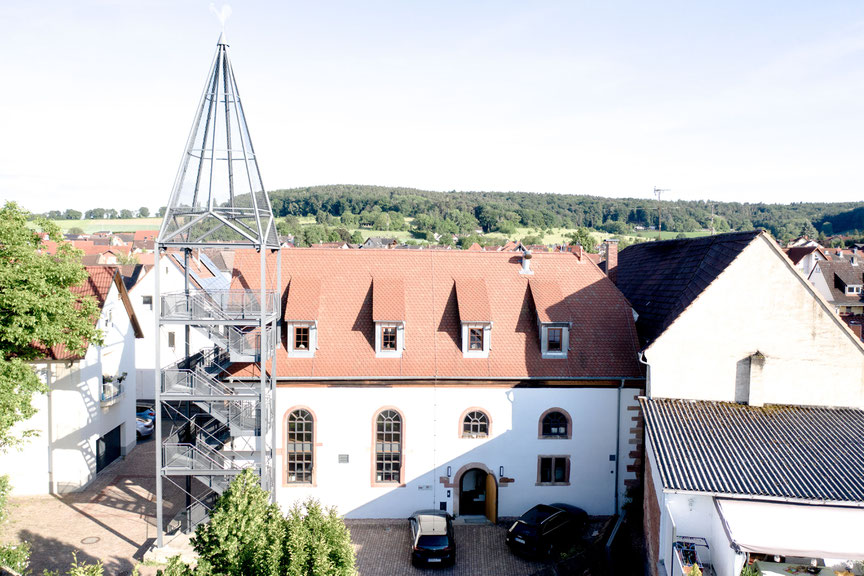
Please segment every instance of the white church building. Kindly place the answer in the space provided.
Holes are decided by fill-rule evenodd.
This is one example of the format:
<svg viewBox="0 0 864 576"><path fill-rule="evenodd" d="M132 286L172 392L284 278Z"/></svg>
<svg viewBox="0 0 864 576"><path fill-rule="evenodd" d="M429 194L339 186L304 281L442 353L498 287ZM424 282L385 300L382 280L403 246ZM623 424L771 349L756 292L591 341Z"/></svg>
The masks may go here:
<svg viewBox="0 0 864 576"><path fill-rule="evenodd" d="M511 253L453 251L333 250L282 250L283 334L277 354L276 439L277 499L284 507L312 495L350 518L401 518L420 508L444 509L456 515L517 516L538 502L569 502L593 514L613 514L623 504L626 487L634 483L641 464L641 428L637 423L638 399L644 383L631 307L596 265L583 256L570 253L539 253L529 260ZM257 254L239 252L235 261L235 287L258 288ZM249 366L234 365L233 378L257 380Z"/></svg>

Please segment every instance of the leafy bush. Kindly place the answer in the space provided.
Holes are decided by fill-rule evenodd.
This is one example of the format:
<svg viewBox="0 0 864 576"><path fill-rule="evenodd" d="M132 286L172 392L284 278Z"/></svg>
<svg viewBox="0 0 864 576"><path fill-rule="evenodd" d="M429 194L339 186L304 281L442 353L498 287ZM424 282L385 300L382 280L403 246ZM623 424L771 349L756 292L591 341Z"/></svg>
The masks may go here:
<svg viewBox="0 0 864 576"><path fill-rule="evenodd" d="M191 542L200 559L194 570L183 563L179 556L171 559L166 569L159 572L160 576L208 576L212 575L251 576L354 576L356 572L354 565L355 560L349 532L334 508L324 508L314 499L293 505L287 517L282 515L278 505L269 503L269 493L260 488L258 476L248 468L233 480L230 486L220 497L211 513L209 522L198 527Z"/></svg>

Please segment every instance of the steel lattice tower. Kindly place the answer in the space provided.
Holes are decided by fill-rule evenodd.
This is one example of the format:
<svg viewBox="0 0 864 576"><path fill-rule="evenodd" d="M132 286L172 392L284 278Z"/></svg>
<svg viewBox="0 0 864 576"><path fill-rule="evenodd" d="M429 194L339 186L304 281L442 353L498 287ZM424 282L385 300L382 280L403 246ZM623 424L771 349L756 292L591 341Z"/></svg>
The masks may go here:
<svg viewBox="0 0 864 576"><path fill-rule="evenodd" d="M277 234L269 198L263 186L224 35L219 38L215 55L184 152L156 243L156 364L161 367L156 386L157 547L163 546L163 533L176 529L189 531L206 518L214 501L237 473L250 466L260 474L262 487L274 494L275 479L273 467L276 351L279 335L281 259ZM194 249L217 247L224 249L256 249L260 255L260 289L208 290L194 284L189 274L190 253ZM186 274L182 292L161 293L159 272L162 255L182 255ZM185 358L165 367L160 363L161 331L165 326L182 326L185 334ZM261 378L257 385L231 382L226 377L226 369L234 362L251 363ZM165 521L163 491L166 481L180 490L186 500L177 514ZM209 337L213 347L192 353L189 342L193 329ZM276 258L276 274L267 280L267 254Z"/></svg>

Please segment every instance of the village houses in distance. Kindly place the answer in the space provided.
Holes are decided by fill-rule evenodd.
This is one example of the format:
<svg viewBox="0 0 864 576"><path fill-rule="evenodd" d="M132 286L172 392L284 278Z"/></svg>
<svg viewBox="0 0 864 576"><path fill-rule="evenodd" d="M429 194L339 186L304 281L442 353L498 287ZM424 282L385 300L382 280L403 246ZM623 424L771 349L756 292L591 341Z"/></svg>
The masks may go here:
<svg viewBox="0 0 864 576"><path fill-rule="evenodd" d="M20 427L40 431L22 450L0 454L0 469L10 477L14 496L56 495L60 499L86 491L139 452L148 450L150 510L139 520L152 526L148 548L179 553L234 477L249 467L283 510L309 496L336 508L356 536L371 526L389 526L372 535L386 548L397 528L416 542L422 523L408 525L411 515L421 510L456 524L455 571L487 544L474 536L487 528L507 556L506 536L517 519L537 505L566 505L585 512L585 533L570 528L592 553L581 559L542 557L500 573L566 573L576 565L594 575L610 551L644 554L644 572L653 576L688 574L695 563L704 575L779 574L795 565L824 574L859 574L864 554L864 254L856 247L828 248L804 236L782 246L763 229L633 244L623 249L611 236L598 246L507 244L463 250L408 246L387 237L302 248L278 234L234 78L229 45L221 39L160 229L66 235L81 253L89 278L75 293L96 298L104 341L79 355L52 348L34 366L50 391L33 399L39 412ZM628 516L637 518L638 548L616 539ZM411 574L418 568L389 566L381 574ZM58 248L47 237L41 246L48 254ZM409 547L393 553L409 563Z"/></svg>

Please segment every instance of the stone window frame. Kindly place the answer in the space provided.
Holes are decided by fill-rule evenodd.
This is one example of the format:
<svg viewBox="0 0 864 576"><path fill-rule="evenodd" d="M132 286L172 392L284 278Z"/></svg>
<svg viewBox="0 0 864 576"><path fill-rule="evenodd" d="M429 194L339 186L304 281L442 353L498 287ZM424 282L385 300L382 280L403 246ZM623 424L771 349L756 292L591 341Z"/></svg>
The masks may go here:
<svg viewBox="0 0 864 576"><path fill-rule="evenodd" d="M298 405L290 408L284 413L282 430L283 434L283 447L282 486L290 488L295 487L313 487L317 486L317 468L316 464L317 460L317 426L318 420L317 416L313 410L307 406L303 405ZM289 451L288 448L289 443L288 436L288 423L289 419L292 414L302 410L308 413L312 423L312 445L311 449L312 463L311 482L305 482L289 481L288 476Z"/></svg>
<svg viewBox="0 0 864 576"><path fill-rule="evenodd" d="M458 436L461 439L483 439L491 437L492 421L488 411L479 407L471 407L462 412L459 419ZM466 433L464 428L467 418L472 413L481 413L485 418L487 431L485 435Z"/></svg>
<svg viewBox="0 0 864 576"><path fill-rule="evenodd" d="M571 439L573 430L572 419L568 412L562 408L558 407L552 407L543 412L538 419L538 439L547 440ZM567 432L563 435L544 435L543 430L543 426L545 418L555 412L561 413L565 417L567 424Z"/></svg>
<svg viewBox="0 0 864 576"><path fill-rule="evenodd" d="M376 410L372 419L371 454L371 486L376 487L406 487L405 470L405 443L406 433L405 417L401 410L393 406L385 406ZM377 449L378 439L378 419L383 413L389 411L395 412L398 416L400 425L399 438L399 469L398 467L399 479L396 481L388 481L378 480L377 474L378 458L379 453Z"/></svg>
<svg viewBox="0 0 864 576"><path fill-rule="evenodd" d="M535 486L570 486L571 458L570 454L542 454L537 456L537 474ZM542 461L546 459L551 460L551 464L553 479L547 482L541 480ZM555 464L557 460L564 460L564 481L555 481L554 476Z"/></svg>

